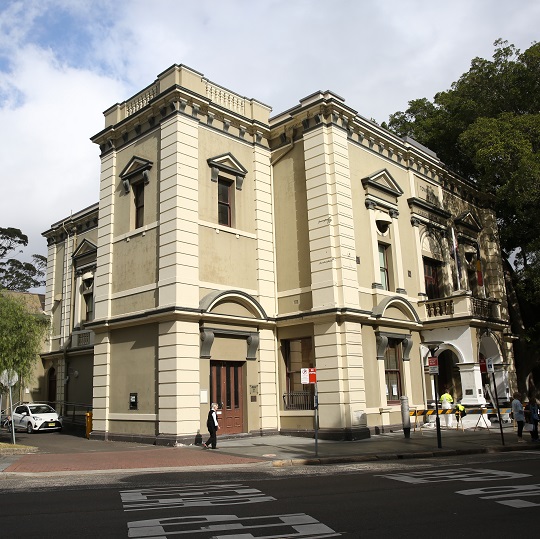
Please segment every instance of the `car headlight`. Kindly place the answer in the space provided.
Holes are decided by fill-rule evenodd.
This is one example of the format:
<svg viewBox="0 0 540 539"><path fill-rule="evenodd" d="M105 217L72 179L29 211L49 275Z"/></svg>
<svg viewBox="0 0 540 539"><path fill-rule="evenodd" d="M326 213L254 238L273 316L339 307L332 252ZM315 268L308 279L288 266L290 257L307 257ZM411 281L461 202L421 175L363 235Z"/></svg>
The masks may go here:
<svg viewBox="0 0 540 539"><path fill-rule="evenodd" d="M41 418L37 416L32 416L32 419L35 421L41 421Z"/></svg>

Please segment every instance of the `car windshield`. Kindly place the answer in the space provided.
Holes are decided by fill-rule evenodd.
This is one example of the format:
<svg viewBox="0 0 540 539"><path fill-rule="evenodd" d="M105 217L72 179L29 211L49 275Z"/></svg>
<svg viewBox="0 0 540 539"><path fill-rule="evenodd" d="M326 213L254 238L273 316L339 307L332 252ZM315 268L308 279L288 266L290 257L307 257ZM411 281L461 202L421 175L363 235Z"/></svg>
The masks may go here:
<svg viewBox="0 0 540 539"><path fill-rule="evenodd" d="M35 405L29 407L32 414L56 413L54 409L47 405Z"/></svg>

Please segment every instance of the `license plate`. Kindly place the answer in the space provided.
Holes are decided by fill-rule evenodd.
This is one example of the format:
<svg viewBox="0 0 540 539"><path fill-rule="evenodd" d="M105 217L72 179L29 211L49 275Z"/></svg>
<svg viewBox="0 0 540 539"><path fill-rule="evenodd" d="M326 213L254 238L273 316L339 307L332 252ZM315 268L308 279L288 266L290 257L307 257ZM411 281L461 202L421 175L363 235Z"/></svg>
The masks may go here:
<svg viewBox="0 0 540 539"><path fill-rule="evenodd" d="M50 427L54 427L55 425L54 421L53 423L48 423L49 428Z"/></svg>

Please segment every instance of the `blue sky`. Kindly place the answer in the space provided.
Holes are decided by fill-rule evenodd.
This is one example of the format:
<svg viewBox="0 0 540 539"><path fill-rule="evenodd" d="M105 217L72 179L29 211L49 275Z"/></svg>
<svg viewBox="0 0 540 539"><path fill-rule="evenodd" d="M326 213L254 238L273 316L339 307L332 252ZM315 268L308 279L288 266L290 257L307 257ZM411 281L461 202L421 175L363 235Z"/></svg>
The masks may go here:
<svg viewBox="0 0 540 539"><path fill-rule="evenodd" d="M88 139L104 127L103 110L126 99L154 81L157 75L174 63L186 64L222 86L270 105L276 114L297 104L301 98L318 90L332 90L346 99L347 104L368 118L384 122L392 112L406 109L409 100L422 97L432 98L437 91L445 90L467 70L473 57L492 58L494 40L501 37L523 50L539 38L540 2L529 0L510 2L499 0L301 0L75 0L0 0L0 154L3 194L0 200L1 227L18 227L31 238L26 254L46 254L46 245L41 233L58 221L98 200L99 151Z"/></svg>

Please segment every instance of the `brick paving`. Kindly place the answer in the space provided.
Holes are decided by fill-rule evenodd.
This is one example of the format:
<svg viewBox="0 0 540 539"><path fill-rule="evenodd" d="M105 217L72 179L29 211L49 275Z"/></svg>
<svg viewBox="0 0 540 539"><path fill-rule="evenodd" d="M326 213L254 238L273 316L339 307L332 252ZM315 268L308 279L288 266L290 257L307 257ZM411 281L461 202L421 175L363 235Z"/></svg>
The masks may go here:
<svg viewBox="0 0 540 539"><path fill-rule="evenodd" d="M82 471L163 468L206 466L218 466L238 464L250 464L261 462L267 459L247 458L225 454L219 451L205 450L201 448L179 447L175 448L155 448L151 450L132 450L125 452L97 452L66 454L48 454L40 453L24 455L5 469L4 472L28 473Z"/></svg>

